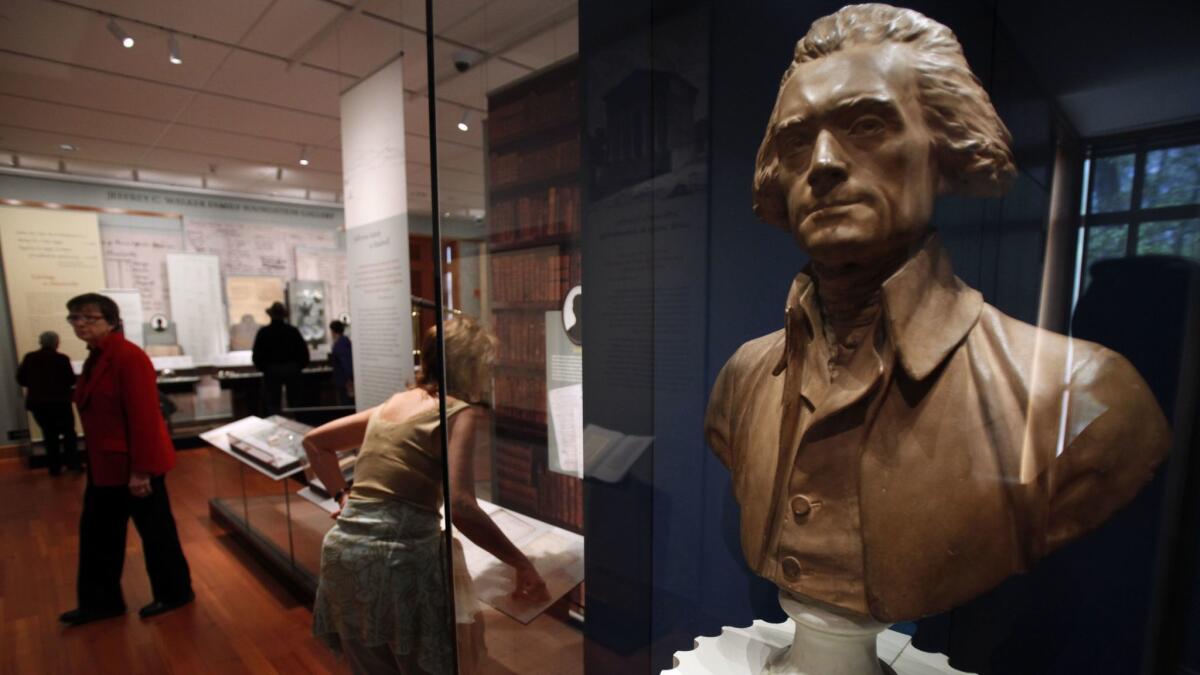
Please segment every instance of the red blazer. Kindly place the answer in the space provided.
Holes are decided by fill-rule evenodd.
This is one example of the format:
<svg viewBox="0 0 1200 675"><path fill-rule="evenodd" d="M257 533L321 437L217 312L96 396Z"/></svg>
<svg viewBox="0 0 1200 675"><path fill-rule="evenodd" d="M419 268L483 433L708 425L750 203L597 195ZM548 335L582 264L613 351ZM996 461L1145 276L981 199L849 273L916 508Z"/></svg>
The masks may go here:
<svg viewBox="0 0 1200 675"><path fill-rule="evenodd" d="M98 352L93 351L75 389L74 400L79 412L85 436L88 459L93 483L99 486L120 486L128 483L132 470L156 475L165 473L176 464L175 451L159 406L156 373L148 356L136 345L126 340L121 332L115 331L101 343Z"/></svg>

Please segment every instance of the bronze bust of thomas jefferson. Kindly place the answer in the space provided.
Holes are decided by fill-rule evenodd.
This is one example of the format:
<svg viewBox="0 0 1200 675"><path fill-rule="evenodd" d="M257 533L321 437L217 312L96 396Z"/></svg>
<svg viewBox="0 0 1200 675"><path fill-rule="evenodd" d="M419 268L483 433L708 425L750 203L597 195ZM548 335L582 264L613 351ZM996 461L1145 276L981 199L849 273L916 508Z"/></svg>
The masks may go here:
<svg viewBox="0 0 1200 675"><path fill-rule="evenodd" d="M946 252L928 224L938 194L999 195L1015 175L1009 136L948 28L910 10L874 4L851 6L815 22L795 48L759 151L754 186L754 211L761 219L792 232L812 263L792 282L782 330L745 343L724 366L710 397L705 428L709 443L730 472L739 506L744 557L753 570L792 594L888 622L917 618L960 605L1106 520L1137 493L1167 451L1170 431L1152 393L1127 359L1097 344L1068 338L1007 317L954 276Z"/></svg>

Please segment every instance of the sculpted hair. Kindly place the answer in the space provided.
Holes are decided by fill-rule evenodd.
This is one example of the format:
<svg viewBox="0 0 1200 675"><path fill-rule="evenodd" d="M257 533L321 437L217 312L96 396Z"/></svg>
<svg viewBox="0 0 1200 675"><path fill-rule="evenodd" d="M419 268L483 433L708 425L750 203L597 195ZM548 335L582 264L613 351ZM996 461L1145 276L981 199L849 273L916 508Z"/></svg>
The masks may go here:
<svg viewBox="0 0 1200 675"><path fill-rule="evenodd" d="M918 95L926 123L936 139L938 168L949 192L967 196L999 196L1005 192L1016 172L1010 148L1011 135L995 111L988 96L966 62L957 39L949 28L915 11L878 4L850 5L831 15L818 19L795 47L793 61L782 77L780 91L798 65L830 55L847 46L891 42L909 45L916 55ZM778 98L758 153L754 181L754 212L764 221L789 230L785 198L777 182L778 158L774 145L778 111Z"/></svg>
<svg viewBox="0 0 1200 675"><path fill-rule="evenodd" d="M444 323L444 341L446 352L446 394L467 402L477 402L486 388L486 380L495 355L496 339L481 323L469 316L461 315ZM433 394L438 391L440 368L436 327L432 327L423 335L420 359L421 369L417 376L417 386Z"/></svg>

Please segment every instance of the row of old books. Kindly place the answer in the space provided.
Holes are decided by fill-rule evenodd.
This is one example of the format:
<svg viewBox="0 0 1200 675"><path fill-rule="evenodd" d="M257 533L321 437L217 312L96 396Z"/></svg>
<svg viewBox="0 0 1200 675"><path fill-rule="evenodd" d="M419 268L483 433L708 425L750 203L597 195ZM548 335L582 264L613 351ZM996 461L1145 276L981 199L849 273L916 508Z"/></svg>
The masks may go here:
<svg viewBox="0 0 1200 675"><path fill-rule="evenodd" d="M544 193L501 201L493 206L489 222L489 241L494 244L511 244L533 242L543 238L580 232L580 191L578 187L549 187Z"/></svg>
<svg viewBox="0 0 1200 675"><path fill-rule="evenodd" d="M493 471L496 480L499 504L530 514L538 514L539 498L534 476L533 448L528 444L518 441L496 438L493 447Z"/></svg>
<svg viewBox="0 0 1200 675"><path fill-rule="evenodd" d="M496 145L566 123L578 118L579 112L578 86L576 80L550 90L531 91L525 95L488 110L488 136L491 144Z"/></svg>
<svg viewBox="0 0 1200 675"><path fill-rule="evenodd" d="M497 359L501 364L543 367L545 363L545 318L542 312L516 311L518 312L497 312L494 321L494 330L499 343L497 349Z"/></svg>
<svg viewBox="0 0 1200 675"><path fill-rule="evenodd" d="M497 438L494 447L494 463L493 468L499 493L506 505L556 525L578 532L583 529L583 480L544 469L540 460L545 454L545 446L540 444Z"/></svg>
<svg viewBox="0 0 1200 675"><path fill-rule="evenodd" d="M498 303L512 303L543 304L561 301L572 286L578 284L581 276L580 257L578 250L570 253L548 253L544 250L498 254L492 259L492 298Z"/></svg>
<svg viewBox="0 0 1200 675"><path fill-rule="evenodd" d="M578 478L557 473L553 471L547 471L542 474L539 486L539 512L543 519L577 532L583 529L583 482Z"/></svg>
<svg viewBox="0 0 1200 675"><path fill-rule="evenodd" d="M490 153L490 177L493 188L501 188L516 184L535 181L578 170L580 163L580 142L576 135L539 148L503 153Z"/></svg>
<svg viewBox="0 0 1200 675"><path fill-rule="evenodd" d="M531 424L546 425L546 384L544 374L532 376L522 373L512 373L497 371L494 377L494 393L495 407L497 415Z"/></svg>

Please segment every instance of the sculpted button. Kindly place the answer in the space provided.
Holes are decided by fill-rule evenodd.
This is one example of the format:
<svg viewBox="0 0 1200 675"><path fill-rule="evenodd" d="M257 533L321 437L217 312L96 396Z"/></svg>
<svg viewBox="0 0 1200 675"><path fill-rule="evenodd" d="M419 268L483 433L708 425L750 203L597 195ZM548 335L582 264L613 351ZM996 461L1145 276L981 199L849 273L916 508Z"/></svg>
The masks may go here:
<svg viewBox="0 0 1200 675"><path fill-rule="evenodd" d="M795 495L790 502L790 507L795 518L798 520L802 519L811 512L811 503L809 499L802 495Z"/></svg>
<svg viewBox="0 0 1200 675"><path fill-rule="evenodd" d="M799 562L795 557L788 556L782 560L781 565L783 573L786 579L794 581L800 577L801 571L801 567Z"/></svg>

